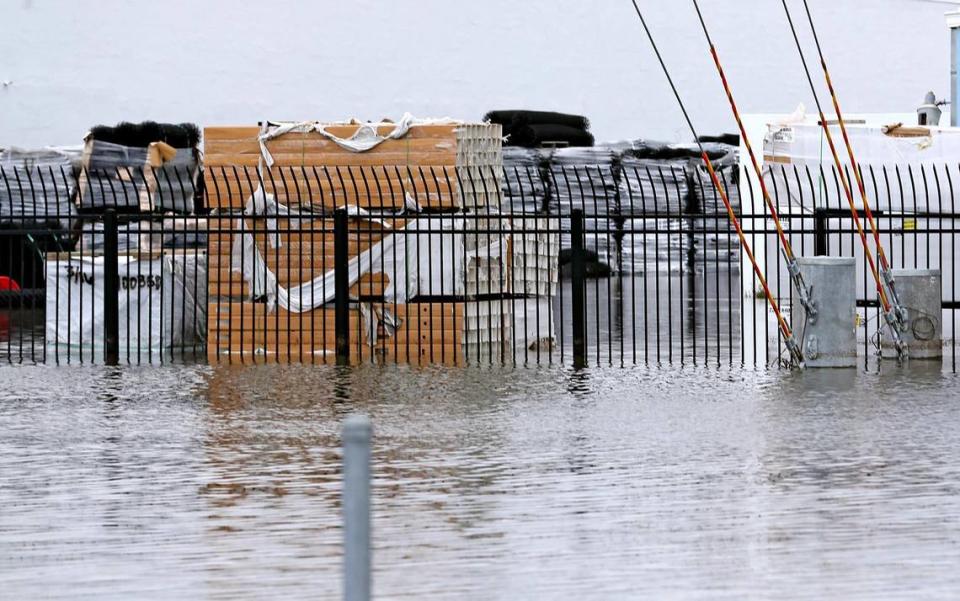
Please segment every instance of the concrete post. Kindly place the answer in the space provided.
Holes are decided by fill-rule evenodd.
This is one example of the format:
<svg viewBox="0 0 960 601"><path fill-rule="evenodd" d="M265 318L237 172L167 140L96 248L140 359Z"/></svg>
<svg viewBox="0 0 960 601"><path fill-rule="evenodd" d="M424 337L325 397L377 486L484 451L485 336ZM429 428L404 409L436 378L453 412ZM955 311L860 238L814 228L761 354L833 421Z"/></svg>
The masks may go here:
<svg viewBox="0 0 960 601"><path fill-rule="evenodd" d="M857 367L856 312L856 263L854 257L801 257L797 259L806 284L811 288L810 295L818 314L808 320L805 309L797 301L791 306L791 321L795 335L802 346L806 368L836 368Z"/></svg>
<svg viewBox="0 0 960 601"><path fill-rule="evenodd" d="M942 279L940 270L917 269L919 270L892 270L897 293L907 313L907 318L903 337L911 359L942 359L943 351L942 318ZM885 336L883 343L884 357L896 357L892 340Z"/></svg>
<svg viewBox="0 0 960 601"><path fill-rule="evenodd" d="M344 601L369 601L371 593L371 569L370 546L371 536L370 503L370 447L372 428L368 416L354 415L345 420L342 433L343 455L343 482L342 505L344 520Z"/></svg>

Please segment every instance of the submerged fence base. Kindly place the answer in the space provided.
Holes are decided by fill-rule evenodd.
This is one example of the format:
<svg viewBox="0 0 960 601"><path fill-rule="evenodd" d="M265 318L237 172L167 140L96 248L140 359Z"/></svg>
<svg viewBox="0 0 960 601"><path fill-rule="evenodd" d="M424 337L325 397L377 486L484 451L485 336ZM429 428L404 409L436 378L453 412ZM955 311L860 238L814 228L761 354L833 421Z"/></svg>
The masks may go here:
<svg viewBox="0 0 960 601"><path fill-rule="evenodd" d="M207 166L209 186L192 206L219 209L179 215L138 212L115 185L118 174L83 173L83 183L117 199L116 240L112 219L75 205L67 173L53 181L37 170L0 172L0 189L24 200L46 187L44 210L0 213L0 361L52 363L206 361L214 364L283 363L404 363L418 365L775 365L785 349L779 332L750 272L741 274L739 244L720 201L705 174L682 163L651 162L627 157L601 165L514 166L501 172L479 173L475 181L456 181L459 172L443 167L276 167L269 171ZM809 330L808 354L833 355L831 337L842 331L844 364L849 360L849 327L856 327L859 360L873 358L883 323L860 245L831 170L778 164L770 166L770 191L778 205L786 236L799 256L818 253L854 258L855 275L827 276L822 293L839 293L834 282L853 287L858 316L836 315L837 329L820 322L805 326L772 223L764 215L737 210L776 299L792 311L795 331ZM869 193L876 198L881 240L894 269L940 270L939 299L932 289L916 301L914 357L948 352L948 366L956 370L957 240L960 236L953 198L960 188L958 167L864 168ZM759 191L735 168L719 171L732 198L757 199ZM445 202L455 190L482 193L483 205Z"/></svg>

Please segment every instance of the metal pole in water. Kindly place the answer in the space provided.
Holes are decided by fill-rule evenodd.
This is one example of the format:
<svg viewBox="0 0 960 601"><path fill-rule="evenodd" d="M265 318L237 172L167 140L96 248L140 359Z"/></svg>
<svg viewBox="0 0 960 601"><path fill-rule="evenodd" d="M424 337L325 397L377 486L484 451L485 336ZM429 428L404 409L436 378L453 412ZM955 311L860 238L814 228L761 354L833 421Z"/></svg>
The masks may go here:
<svg viewBox="0 0 960 601"><path fill-rule="evenodd" d="M117 214L115 209L111 208L106 210L104 217L104 306L104 361L106 365L115 366L119 364L119 302L118 233Z"/></svg>
<svg viewBox="0 0 960 601"><path fill-rule="evenodd" d="M574 367L579 368L586 367L586 360L587 354L585 328L585 299L584 214L582 209L574 209L571 213L572 261L572 303L573 349Z"/></svg>
<svg viewBox="0 0 960 601"><path fill-rule="evenodd" d="M664 74L701 153L701 158L715 188L725 207L730 221L737 233L743 253L747 255L768 302L776 317L778 325L783 335L785 344L790 354L792 364L798 367L803 366L803 357L800 346L796 343L792 329L783 316L779 303L770 290L766 278L757 261L741 227L739 219L729 200L726 190L717 175L712 162L703 144L665 62L636 0L631 0L633 6Z"/></svg>
<svg viewBox="0 0 960 601"><path fill-rule="evenodd" d="M363 415L353 415L344 420L342 435L343 453L343 485L342 502L344 525L344 601L369 601L371 589L371 564L370 549L371 531L370 508L370 448L372 428L369 418Z"/></svg>
<svg viewBox="0 0 960 601"><path fill-rule="evenodd" d="M338 365L348 365L350 349L349 288L349 276L348 272L349 258L348 215L346 209L336 209L334 216L334 256L335 284L335 343L336 360Z"/></svg>

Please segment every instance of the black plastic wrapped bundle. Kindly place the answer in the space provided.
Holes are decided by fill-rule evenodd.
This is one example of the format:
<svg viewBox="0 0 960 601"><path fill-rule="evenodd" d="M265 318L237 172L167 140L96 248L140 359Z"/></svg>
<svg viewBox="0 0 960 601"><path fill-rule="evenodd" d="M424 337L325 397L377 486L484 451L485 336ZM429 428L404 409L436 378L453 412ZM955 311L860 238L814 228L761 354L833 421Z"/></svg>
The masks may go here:
<svg viewBox="0 0 960 601"><path fill-rule="evenodd" d="M679 158L661 159L637 158L632 154L626 154L621 161L621 177L619 184L622 214L626 217L625 228L637 232L646 231L650 234L637 233L625 238L623 246L624 264L631 266L637 271L645 271L653 268L678 269L682 264L687 241L680 234L683 228L681 220L689 200L688 165L691 159ZM663 237L665 232L674 232L676 236Z"/></svg>
<svg viewBox="0 0 960 601"><path fill-rule="evenodd" d="M668 215L679 215L686 208L689 189L687 178L687 166L690 160L662 160L638 159L631 156L624 156L621 161L622 175L619 183L621 199L621 210L624 215L643 216L651 214Z"/></svg>
<svg viewBox="0 0 960 601"><path fill-rule="evenodd" d="M99 125L91 128L89 135L92 139L127 147L144 148L155 142L163 142L175 148L195 148L199 146L200 138L199 128L194 124L188 123L176 124L158 123L150 121L136 124L123 121L115 126L109 126Z"/></svg>
<svg viewBox="0 0 960 601"><path fill-rule="evenodd" d="M619 214L618 183L619 172L614 166L619 159L618 149L610 147L556 149L550 153L549 181L551 188L551 213L561 215L561 229L565 232L561 239L561 248L571 248L569 215L573 209L582 209L586 215L585 226L587 233L585 237L586 248L597 253L602 262L610 265L613 242L610 232L614 231L614 223L607 216Z"/></svg>
<svg viewBox="0 0 960 601"><path fill-rule="evenodd" d="M697 261L713 260L716 255L736 257L739 252L739 241L728 215L727 210L708 172L701 165L692 172L693 185L691 190L694 202L705 217L697 220L698 226L704 230L706 234L701 234L698 243ZM739 182L739 167L734 165L715 165L716 172L725 190L728 199L737 215L741 213L741 204Z"/></svg>
<svg viewBox="0 0 960 601"><path fill-rule="evenodd" d="M0 152L0 224L38 224L55 229L69 229L69 218L77 214L71 201L75 187L73 176L74 163L79 158L79 150L55 149L35 151L8 149Z"/></svg>
<svg viewBox="0 0 960 601"><path fill-rule="evenodd" d="M518 147L504 147L503 152L504 176L502 184L504 203L511 211L521 214L531 214L545 212L547 195L543 170L548 160L537 150Z"/></svg>
<svg viewBox="0 0 960 601"><path fill-rule="evenodd" d="M152 121L138 124L121 123L114 127L98 126L91 129L84 154L84 169L80 179L80 207L83 211L97 213L109 207L130 211L173 211L181 213L193 213L196 193L196 177L199 170L198 152L199 130L194 124L159 124ZM175 156L158 167L151 167L149 163L151 143L162 142L175 149Z"/></svg>
<svg viewBox="0 0 960 601"><path fill-rule="evenodd" d="M552 124L543 124L541 125L524 125L514 129L509 141L511 145L533 148L552 144L560 146L577 147L592 147L595 141L593 135L588 131L564 125Z"/></svg>
<svg viewBox="0 0 960 601"><path fill-rule="evenodd" d="M89 142L85 158L85 165L80 177L79 208L85 212L99 212L107 208L115 208L127 211L138 211L140 207L140 192L147 189L144 170L147 159L147 147L130 147L94 139Z"/></svg>
<svg viewBox="0 0 960 601"><path fill-rule="evenodd" d="M582 130L589 130L590 126L589 120L583 116L555 112L541 111L515 110L500 110L487 113L484 118L485 121L502 124L504 135L512 134L515 126L519 127L531 125L560 125Z"/></svg>
<svg viewBox="0 0 960 601"><path fill-rule="evenodd" d="M156 180L156 189L152 191L154 207L164 210L168 210L180 213L193 213L195 208L194 201L196 194L196 179L198 164L192 149L178 149L175 158L167 162L162 166L153 170Z"/></svg>
<svg viewBox="0 0 960 601"><path fill-rule="evenodd" d="M589 132L590 124L588 119L583 116L543 111L509 110L488 112L484 119L501 125L506 139L505 146L519 146L529 148L537 148L546 145L577 147L589 147L594 145L594 137Z"/></svg>

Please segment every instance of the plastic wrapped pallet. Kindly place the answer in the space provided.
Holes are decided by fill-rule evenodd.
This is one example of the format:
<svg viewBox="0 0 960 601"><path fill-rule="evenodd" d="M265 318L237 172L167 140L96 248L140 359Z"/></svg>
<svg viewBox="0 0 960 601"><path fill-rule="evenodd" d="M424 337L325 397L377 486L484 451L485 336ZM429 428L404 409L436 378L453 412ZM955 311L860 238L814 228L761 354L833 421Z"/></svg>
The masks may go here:
<svg viewBox="0 0 960 601"><path fill-rule="evenodd" d="M503 152L504 172L503 187L504 203L513 214L536 214L548 210L547 199L547 187L545 183L543 170L549 161L543 158L539 150L529 149L518 147L504 147Z"/></svg>
<svg viewBox="0 0 960 601"><path fill-rule="evenodd" d="M618 213L617 177L613 165L617 155L615 150L608 147L558 149L552 152L550 159L549 180L551 187L551 214L562 215L561 229L565 232L561 242L564 248L571 248L569 216L574 209L581 209L587 216L585 223L585 244L588 249L596 252L604 263L611 263L613 242L607 232L612 230L612 222L605 216Z"/></svg>
<svg viewBox="0 0 960 601"><path fill-rule="evenodd" d="M0 150L0 219L0 223L43 223L64 229L69 228L68 219L77 214L71 201L75 187L72 175L75 163L79 157L79 149L50 149L35 151L16 149Z"/></svg>
<svg viewBox="0 0 960 601"><path fill-rule="evenodd" d="M156 257L141 258L123 255L119 257L119 347L122 360L137 361L165 355L175 349L197 348L206 337L206 258L204 254L186 253L171 253ZM104 258L89 256L51 256L46 261L46 334L48 358L68 357L96 362L102 360L104 344L103 338Z"/></svg>
<svg viewBox="0 0 960 601"><path fill-rule="evenodd" d="M79 205L82 210L97 212L110 207L131 211L149 212L160 211L172 211L180 213L191 213L195 211L196 180L199 169L198 154L195 148L175 148L163 142L145 142L145 146L128 146L98 139L91 134L86 138L82 161L82 170L79 177Z"/></svg>
<svg viewBox="0 0 960 601"><path fill-rule="evenodd" d="M695 220L696 229L704 232L694 237L698 250L696 257L698 261L713 264L720 258L725 260L739 257L739 241L722 200L711 178L704 168L697 166L693 171L694 185L692 190L696 206L704 216ZM738 166L723 168L718 166L715 171L725 190L728 199L735 212L739 214L741 209Z"/></svg>

